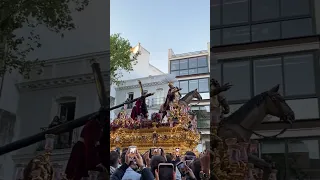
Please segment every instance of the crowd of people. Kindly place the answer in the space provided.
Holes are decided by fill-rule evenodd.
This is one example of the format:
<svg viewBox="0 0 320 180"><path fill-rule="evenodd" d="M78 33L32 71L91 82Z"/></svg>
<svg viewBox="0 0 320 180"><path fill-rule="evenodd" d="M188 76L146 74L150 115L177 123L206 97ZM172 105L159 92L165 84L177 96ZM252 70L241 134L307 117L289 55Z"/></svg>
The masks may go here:
<svg viewBox="0 0 320 180"><path fill-rule="evenodd" d="M150 148L150 150L146 152L140 153L135 145L130 147L122 149L122 151L116 150L110 152L110 180L209 180L210 176L210 153L206 152L202 153L198 156L192 151L188 151L182 155L174 155L170 153L165 153L162 148Z"/></svg>

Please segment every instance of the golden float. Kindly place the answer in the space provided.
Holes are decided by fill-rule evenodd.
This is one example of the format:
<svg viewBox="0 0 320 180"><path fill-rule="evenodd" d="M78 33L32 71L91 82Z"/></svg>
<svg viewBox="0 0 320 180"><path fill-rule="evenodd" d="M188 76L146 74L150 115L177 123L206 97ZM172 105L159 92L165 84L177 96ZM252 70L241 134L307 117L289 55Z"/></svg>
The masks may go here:
<svg viewBox="0 0 320 180"><path fill-rule="evenodd" d="M151 120L143 120L133 120L126 114L126 110L121 111L118 118L117 118L111 123L110 138L110 149L113 150L116 148L125 148L133 145L137 147L141 153L148 151L152 147L159 147L163 148L166 153L181 153L182 154L188 151L192 151L198 154L196 148L199 143L200 139L200 135L196 128L197 127L192 127L191 122L192 120L188 112L188 107L183 106L178 103L175 103L170 106L170 110L168 115L167 122L161 122L160 118L155 118L153 113ZM180 150L177 152L176 149Z"/></svg>

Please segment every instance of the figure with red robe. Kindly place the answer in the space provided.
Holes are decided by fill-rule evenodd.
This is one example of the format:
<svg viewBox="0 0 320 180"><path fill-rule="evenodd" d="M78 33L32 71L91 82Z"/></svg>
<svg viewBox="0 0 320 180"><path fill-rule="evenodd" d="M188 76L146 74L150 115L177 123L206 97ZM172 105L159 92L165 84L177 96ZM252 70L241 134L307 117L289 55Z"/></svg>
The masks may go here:
<svg viewBox="0 0 320 180"><path fill-rule="evenodd" d="M146 101L146 96L145 98L146 93L143 89L143 87L141 82L140 80L138 81L139 83L141 93L141 97L136 101L135 105L132 109L131 114L131 118L135 120L140 116L142 118L147 119L148 117L148 111Z"/></svg>
<svg viewBox="0 0 320 180"><path fill-rule="evenodd" d="M66 169L65 173L68 179L79 180L83 177L88 177L88 171L93 170L100 164L99 151L99 141L102 135L103 129L106 123L100 121L98 116L86 123L81 132L80 137L77 143L73 146Z"/></svg>

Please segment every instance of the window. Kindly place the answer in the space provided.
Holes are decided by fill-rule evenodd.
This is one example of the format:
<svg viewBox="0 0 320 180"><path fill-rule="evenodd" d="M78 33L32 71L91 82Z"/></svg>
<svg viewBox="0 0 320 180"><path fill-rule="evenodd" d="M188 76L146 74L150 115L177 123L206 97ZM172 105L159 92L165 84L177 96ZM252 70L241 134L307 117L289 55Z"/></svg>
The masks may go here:
<svg viewBox="0 0 320 180"><path fill-rule="evenodd" d="M310 9L309 0L281 0L281 16L284 17L289 17L302 15L306 15L310 14Z"/></svg>
<svg viewBox="0 0 320 180"><path fill-rule="evenodd" d="M190 58L189 61L189 68L197 68L197 62L198 64L197 59L198 58Z"/></svg>
<svg viewBox="0 0 320 180"><path fill-rule="evenodd" d="M210 26L219 26L221 23L221 3L220 1L222 0L211 0L210 3L211 3L210 12Z"/></svg>
<svg viewBox="0 0 320 180"><path fill-rule="evenodd" d="M279 18L280 14L279 13L279 0L251 0L252 4L252 20L255 21L260 21L264 20L273 19Z"/></svg>
<svg viewBox="0 0 320 180"><path fill-rule="evenodd" d="M199 79L199 87L198 91L201 92L209 92L209 82L208 78L203 78L205 79Z"/></svg>
<svg viewBox="0 0 320 180"><path fill-rule="evenodd" d="M254 61L254 91L255 95L256 95L268 90L278 84L280 84L279 94L283 94L282 70L282 64L281 57L277 57L279 58L272 58L257 60Z"/></svg>
<svg viewBox="0 0 320 180"><path fill-rule="evenodd" d="M210 38L211 38L210 42L212 46L216 46L221 45L221 30L219 29L215 30L211 30L210 33L211 31Z"/></svg>
<svg viewBox="0 0 320 180"><path fill-rule="evenodd" d="M223 29L223 44L233 44L249 42L250 40L250 27L248 26L239 26L241 27L236 27Z"/></svg>
<svg viewBox="0 0 320 180"><path fill-rule="evenodd" d="M169 73L175 76L179 76L180 75L180 71L171 71L171 73Z"/></svg>
<svg viewBox="0 0 320 180"><path fill-rule="evenodd" d="M179 70L179 60L173 60L175 61L170 61L170 65L171 71Z"/></svg>
<svg viewBox="0 0 320 180"><path fill-rule="evenodd" d="M313 62L314 57L311 53L306 55L286 56L285 55L284 60L285 92L285 96L302 95L315 94L315 86ZM304 72L302 73L297 73L299 72Z"/></svg>
<svg viewBox="0 0 320 180"><path fill-rule="evenodd" d="M189 70L181 70L179 73L180 76L188 75L189 74Z"/></svg>
<svg viewBox="0 0 320 180"><path fill-rule="evenodd" d="M184 69L188 69L188 59L184 59L186 60L180 60L180 70Z"/></svg>
<svg viewBox="0 0 320 180"><path fill-rule="evenodd" d="M251 97L250 84L250 66L248 61L244 61L246 62L241 62L225 63L223 66L223 83L230 83L234 86L231 89L226 92L226 97L228 97L228 100L232 101L233 100L245 100L250 98Z"/></svg>
<svg viewBox="0 0 320 180"><path fill-rule="evenodd" d="M281 141L277 142L271 142L261 143L261 153L262 159L268 159L268 157L271 157L272 161L275 162L276 168L278 171L277 175L277 179L285 179L286 175L286 164L285 153L286 155L285 148L285 142Z"/></svg>
<svg viewBox="0 0 320 180"><path fill-rule="evenodd" d="M210 99L210 93L208 92L204 93L200 93L200 94L203 100L204 99Z"/></svg>
<svg viewBox="0 0 320 180"><path fill-rule="evenodd" d="M317 139L295 140L291 139L293 140L289 140L288 145L288 164L290 171L288 171L289 173L290 179L296 179L299 175L301 178L301 175L305 177L308 177L308 179L318 179L320 176L320 169L318 164L320 163L319 148L319 142ZM307 178L302 178L305 179Z"/></svg>
<svg viewBox="0 0 320 180"><path fill-rule="evenodd" d="M285 140L273 141L265 141L261 142L261 152L262 158L267 156L271 156L271 160L275 162L276 168L278 171L277 175L277 179L319 179L320 175L320 170L319 165L320 161L319 152L319 136L314 138L293 138Z"/></svg>
<svg viewBox="0 0 320 180"><path fill-rule="evenodd" d="M169 69L171 69L170 74L172 74L176 76L183 76L188 75L199 74L208 73L208 63L207 56L200 56L202 57L197 57L188 59L176 60L171 62L171 65L173 65L173 67Z"/></svg>
<svg viewBox="0 0 320 180"><path fill-rule="evenodd" d="M182 94L185 94L189 92L188 85L189 87L188 81L180 81L180 88L181 88L183 89L179 92Z"/></svg>
<svg viewBox="0 0 320 180"><path fill-rule="evenodd" d="M202 106L194 105L196 106L191 106L191 110L195 112L197 116L198 121L206 121L210 120L210 106ZM210 124L210 121L209 122Z"/></svg>
<svg viewBox="0 0 320 180"><path fill-rule="evenodd" d="M133 100L134 98L134 93L133 92L129 92L128 95L128 100ZM128 104L128 109L134 108L133 107L133 103L129 103L131 104Z"/></svg>
<svg viewBox="0 0 320 180"><path fill-rule="evenodd" d="M248 11L249 13L249 7L248 0L223 0L223 24L226 25L234 24L239 23L248 22L249 16Z"/></svg>
<svg viewBox="0 0 320 180"><path fill-rule="evenodd" d="M280 22L276 22L274 23L266 23L262 24L252 25L251 30L252 41L262 41L275 39L279 39L280 37Z"/></svg>
<svg viewBox="0 0 320 180"><path fill-rule="evenodd" d="M189 75L198 74L198 73L197 69L189 69Z"/></svg>
<svg viewBox="0 0 320 180"><path fill-rule="evenodd" d="M196 89L198 89L198 82L200 81L196 80L190 80L189 83L189 90L192 91Z"/></svg>
<svg viewBox="0 0 320 180"><path fill-rule="evenodd" d="M221 64L214 64L216 65L211 65L210 68L211 69L210 72L210 77L216 79L220 84L221 82Z"/></svg>
<svg viewBox="0 0 320 180"><path fill-rule="evenodd" d="M282 32L283 38L288 38L304 36L312 35L313 33L313 29L311 17L306 19L302 19L286 21L282 22Z"/></svg>
<svg viewBox="0 0 320 180"><path fill-rule="evenodd" d="M208 61L206 56L201 56L203 57L198 57L198 67L208 67Z"/></svg>
<svg viewBox="0 0 320 180"><path fill-rule="evenodd" d="M310 98L306 99L302 99L288 100L286 101L289 106L295 113L295 118L298 120L303 120L318 119L319 117L319 112L318 99L316 98Z"/></svg>
<svg viewBox="0 0 320 180"><path fill-rule="evenodd" d="M179 87L180 89L179 81L175 81L174 84L175 87Z"/></svg>
<svg viewBox="0 0 320 180"><path fill-rule="evenodd" d="M197 70L199 75L200 74L208 73L208 67L204 67L202 68L198 68Z"/></svg>
<svg viewBox="0 0 320 180"><path fill-rule="evenodd" d="M59 112L60 120L63 122L67 122L73 120L74 120L75 116L76 101L61 101L59 104ZM57 145L56 146L57 149L68 148L70 148L72 144L73 134L73 130L72 130L68 132L69 133L59 135L59 140Z"/></svg>

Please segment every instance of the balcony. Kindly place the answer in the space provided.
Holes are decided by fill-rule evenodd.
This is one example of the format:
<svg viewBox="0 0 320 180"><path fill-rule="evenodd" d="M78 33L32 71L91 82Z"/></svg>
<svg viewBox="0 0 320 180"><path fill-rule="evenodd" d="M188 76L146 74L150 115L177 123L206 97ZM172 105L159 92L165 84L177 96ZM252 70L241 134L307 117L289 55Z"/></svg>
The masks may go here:
<svg viewBox="0 0 320 180"><path fill-rule="evenodd" d="M55 138L54 145L54 149L67 149L72 147L72 135L73 135L72 131L70 132L63 133L61 134L56 136ZM45 146L45 140L43 140L38 143L36 151L43 151ZM47 130L49 128L45 127L43 127L39 129L42 132Z"/></svg>
<svg viewBox="0 0 320 180"><path fill-rule="evenodd" d="M165 102L165 98L163 97L161 98L151 98L146 100L147 107L150 108L160 108L161 105Z"/></svg>

